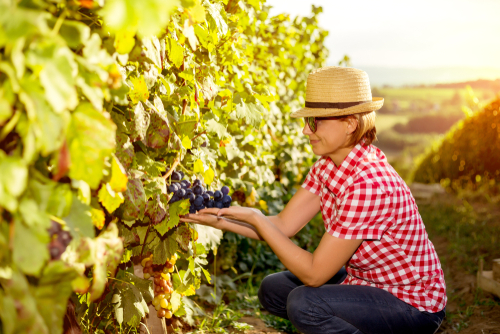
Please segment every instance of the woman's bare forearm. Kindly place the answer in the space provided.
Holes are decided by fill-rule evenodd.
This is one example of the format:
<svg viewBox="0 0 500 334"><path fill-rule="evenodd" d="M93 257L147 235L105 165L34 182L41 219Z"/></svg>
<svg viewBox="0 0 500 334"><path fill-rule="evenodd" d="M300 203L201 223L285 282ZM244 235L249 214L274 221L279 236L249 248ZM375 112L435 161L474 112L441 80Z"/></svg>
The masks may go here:
<svg viewBox="0 0 500 334"><path fill-rule="evenodd" d="M243 236L258 240L264 240L262 237L252 225L242 222L232 222L222 218L223 222L221 222L221 230L227 231L239 234ZM265 216L270 223L272 224L286 236L291 237L290 232L286 228L279 216Z"/></svg>
<svg viewBox="0 0 500 334"><path fill-rule="evenodd" d="M245 222L237 223L231 222L221 217L218 226L221 230L226 231L232 232L252 239L259 240L264 240L258 233L256 229L252 225L244 223Z"/></svg>

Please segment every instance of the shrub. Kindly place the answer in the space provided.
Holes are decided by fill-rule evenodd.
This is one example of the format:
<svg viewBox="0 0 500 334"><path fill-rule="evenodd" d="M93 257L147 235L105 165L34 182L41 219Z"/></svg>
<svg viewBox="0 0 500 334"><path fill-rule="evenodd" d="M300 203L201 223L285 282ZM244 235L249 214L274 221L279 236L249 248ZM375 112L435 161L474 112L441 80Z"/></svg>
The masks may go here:
<svg viewBox="0 0 500 334"><path fill-rule="evenodd" d="M414 173L414 181L426 183L440 182L446 185L450 185L456 189L466 186L476 187L481 183L496 184L500 179L500 95L492 102L477 112L460 122L443 138L442 142L438 144L425 155Z"/></svg>

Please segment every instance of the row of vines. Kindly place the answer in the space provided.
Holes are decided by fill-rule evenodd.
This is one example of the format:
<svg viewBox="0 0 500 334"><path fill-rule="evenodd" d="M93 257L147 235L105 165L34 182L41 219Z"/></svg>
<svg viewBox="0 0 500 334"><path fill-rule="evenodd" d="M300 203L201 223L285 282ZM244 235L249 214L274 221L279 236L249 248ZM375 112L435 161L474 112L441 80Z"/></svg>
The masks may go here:
<svg viewBox="0 0 500 334"><path fill-rule="evenodd" d="M69 299L75 305L80 328L86 332L137 332L153 300L153 283L133 270L142 262L148 269L165 266L163 275L170 278L168 313L194 325L188 297L195 294L202 280L212 281L206 267L208 251L216 249L222 236L219 231L178 222L179 216L189 210L189 199L168 203L173 195L168 190L174 170L182 172L188 181L201 180L205 188L213 190L225 185L230 187L234 203L256 207L272 214L281 208L287 196L307 170L312 158L301 133L301 122L289 118L289 112L303 106L307 74L313 69L324 65L328 53L323 43L327 33L318 27L317 18L322 9L314 7L311 17L291 19L286 15L270 16L263 0L0 0L0 333L61 333Z"/></svg>

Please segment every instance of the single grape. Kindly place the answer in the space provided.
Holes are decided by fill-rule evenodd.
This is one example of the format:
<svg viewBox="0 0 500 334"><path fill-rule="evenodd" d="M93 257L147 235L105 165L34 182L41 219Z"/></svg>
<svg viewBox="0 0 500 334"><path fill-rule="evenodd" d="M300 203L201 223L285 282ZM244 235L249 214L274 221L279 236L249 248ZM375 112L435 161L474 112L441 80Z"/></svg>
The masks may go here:
<svg viewBox="0 0 500 334"><path fill-rule="evenodd" d="M178 197L174 195L169 201L168 203L170 204L175 202L179 200L179 199Z"/></svg>
<svg viewBox="0 0 500 334"><path fill-rule="evenodd" d="M207 194L212 197L214 196L214 192L207 190L209 191L206 191Z"/></svg>
<svg viewBox="0 0 500 334"><path fill-rule="evenodd" d="M203 210L201 209L205 209L205 205L203 204L199 205L201 206L195 206L195 210L198 211Z"/></svg>
<svg viewBox="0 0 500 334"><path fill-rule="evenodd" d="M205 204L208 203L209 199L210 201L210 196L206 193L203 193L202 196L204 200Z"/></svg>
<svg viewBox="0 0 500 334"><path fill-rule="evenodd" d="M178 172L180 176L181 181L183 179L185 175L184 172L180 171L178 171Z"/></svg>
<svg viewBox="0 0 500 334"><path fill-rule="evenodd" d="M193 193L197 195L201 195L203 192L203 187L201 185L197 185L193 187Z"/></svg>
<svg viewBox="0 0 500 334"><path fill-rule="evenodd" d="M179 198L183 198L186 193L185 189L181 189L179 190L175 193L175 197L176 196Z"/></svg>
<svg viewBox="0 0 500 334"><path fill-rule="evenodd" d="M202 205L204 200L203 197L198 195L199 196L196 196L194 201L193 204L197 207L201 206Z"/></svg>
<svg viewBox="0 0 500 334"><path fill-rule="evenodd" d="M168 306L168 301L165 299L161 299L160 302L161 307L164 309L166 309Z"/></svg>
<svg viewBox="0 0 500 334"><path fill-rule="evenodd" d="M58 259L61 253L61 252L59 247L52 246L54 247L50 247L50 254L52 259Z"/></svg>
<svg viewBox="0 0 500 334"><path fill-rule="evenodd" d="M214 205L214 207L221 209L223 208L223 206L222 202L215 202Z"/></svg>
<svg viewBox="0 0 500 334"><path fill-rule="evenodd" d="M225 204L230 204L232 200L232 199L229 195L225 195L222 199L222 203Z"/></svg>
<svg viewBox="0 0 500 334"><path fill-rule="evenodd" d="M217 190L217 191L214 192L214 196L213 196L216 201L217 201L221 199L222 199L223 195L221 192Z"/></svg>
<svg viewBox="0 0 500 334"><path fill-rule="evenodd" d="M191 214L195 214L196 212L196 210L194 206L190 206L189 213Z"/></svg>
<svg viewBox="0 0 500 334"><path fill-rule="evenodd" d="M184 190L186 190L186 193L193 193L193 189L189 188Z"/></svg>
<svg viewBox="0 0 500 334"><path fill-rule="evenodd" d="M180 181L181 179L181 174L179 174L179 172L174 171L171 176L171 179L176 181Z"/></svg>
<svg viewBox="0 0 500 334"><path fill-rule="evenodd" d="M65 231L60 231L58 235L59 239L64 246L65 247L67 247L71 241L72 239L72 238L69 232Z"/></svg>
<svg viewBox="0 0 500 334"><path fill-rule="evenodd" d="M48 230L50 235L51 236L57 233L62 230L61 228L61 224L60 224L53 220L51 220L51 226Z"/></svg>
<svg viewBox="0 0 500 334"><path fill-rule="evenodd" d="M192 203L193 203L195 199L196 196L192 193L187 193L189 194L186 194L184 198L188 198L191 204Z"/></svg>
<svg viewBox="0 0 500 334"><path fill-rule="evenodd" d="M191 184L188 180L182 180L181 182L184 186L184 188L188 188L192 185Z"/></svg>
<svg viewBox="0 0 500 334"><path fill-rule="evenodd" d="M201 185L201 181L199 179L195 179L193 182L193 187L197 185Z"/></svg>
<svg viewBox="0 0 500 334"><path fill-rule="evenodd" d="M221 189L222 194L224 195L228 195L229 193L229 188L227 186L223 186Z"/></svg>
<svg viewBox="0 0 500 334"><path fill-rule="evenodd" d="M177 191L177 188L175 184L170 184L172 185L169 185L168 189L168 193L173 193Z"/></svg>
<svg viewBox="0 0 500 334"><path fill-rule="evenodd" d="M214 203L215 203L213 199L210 199L207 204L207 206L206 204L207 208L212 208L214 207Z"/></svg>

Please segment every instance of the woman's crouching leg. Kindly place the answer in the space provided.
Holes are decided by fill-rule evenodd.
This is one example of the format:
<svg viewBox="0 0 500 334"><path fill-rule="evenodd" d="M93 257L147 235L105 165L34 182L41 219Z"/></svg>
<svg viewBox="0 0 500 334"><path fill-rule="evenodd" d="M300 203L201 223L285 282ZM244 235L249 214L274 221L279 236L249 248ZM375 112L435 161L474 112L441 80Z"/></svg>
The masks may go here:
<svg viewBox="0 0 500 334"><path fill-rule="evenodd" d="M299 331L305 334L333 333L350 334L363 334L360 330L348 322L336 316L330 305L322 300L320 288L302 286L296 288L289 294L286 307L288 318Z"/></svg>
<svg viewBox="0 0 500 334"><path fill-rule="evenodd" d="M264 278L260 286L258 293L258 297L263 307L270 313L285 319L288 319L286 307L287 307L287 300L290 292L299 286L304 284L294 275L288 271L283 272L272 274Z"/></svg>
<svg viewBox="0 0 500 334"><path fill-rule="evenodd" d="M435 313L421 312L415 307L404 302L385 290L368 286L346 285L331 285L327 284L317 288L303 286L295 289L288 295L287 308L289 320L302 332L306 334L332 333L399 334L431 334L436 332L440 325L445 314L445 310Z"/></svg>

